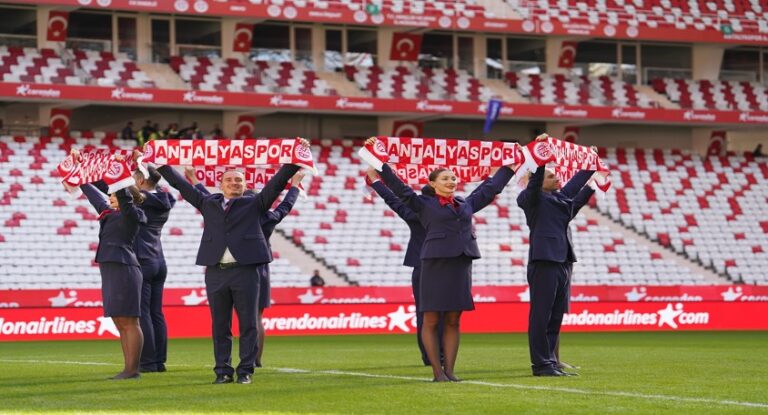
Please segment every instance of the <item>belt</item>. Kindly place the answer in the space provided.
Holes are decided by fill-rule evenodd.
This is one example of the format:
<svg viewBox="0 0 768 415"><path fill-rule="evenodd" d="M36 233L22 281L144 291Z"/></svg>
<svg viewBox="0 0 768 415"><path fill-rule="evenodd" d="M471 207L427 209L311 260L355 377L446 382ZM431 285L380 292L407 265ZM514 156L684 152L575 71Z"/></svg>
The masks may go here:
<svg viewBox="0 0 768 415"><path fill-rule="evenodd" d="M216 267L222 270L225 270L233 268L240 266L240 264L236 262L232 262L228 263L218 263L217 262Z"/></svg>

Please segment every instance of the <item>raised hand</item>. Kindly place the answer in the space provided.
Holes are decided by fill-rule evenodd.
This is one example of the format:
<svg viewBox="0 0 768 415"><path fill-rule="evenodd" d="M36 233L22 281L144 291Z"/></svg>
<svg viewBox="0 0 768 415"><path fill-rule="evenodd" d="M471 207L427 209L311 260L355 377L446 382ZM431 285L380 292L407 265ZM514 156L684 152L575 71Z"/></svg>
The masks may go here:
<svg viewBox="0 0 768 415"><path fill-rule="evenodd" d="M545 141L550 137L548 134L544 133L535 138L535 141Z"/></svg>
<svg viewBox="0 0 768 415"><path fill-rule="evenodd" d="M184 168L184 174L187 179L191 184L195 185L199 184L199 181L196 176L196 171L194 167L188 167L190 166Z"/></svg>
<svg viewBox="0 0 768 415"><path fill-rule="evenodd" d="M304 177L305 177L305 173L301 170L300 170L296 173L295 173L291 179L291 185L294 186L298 186L301 182Z"/></svg>
<svg viewBox="0 0 768 415"><path fill-rule="evenodd" d="M368 167L366 173L367 176L371 182L375 182L375 181L380 179L380 176L378 172L372 167Z"/></svg>
<svg viewBox="0 0 768 415"><path fill-rule="evenodd" d="M375 137L371 137L366 140L365 145L374 145L376 142L377 138Z"/></svg>

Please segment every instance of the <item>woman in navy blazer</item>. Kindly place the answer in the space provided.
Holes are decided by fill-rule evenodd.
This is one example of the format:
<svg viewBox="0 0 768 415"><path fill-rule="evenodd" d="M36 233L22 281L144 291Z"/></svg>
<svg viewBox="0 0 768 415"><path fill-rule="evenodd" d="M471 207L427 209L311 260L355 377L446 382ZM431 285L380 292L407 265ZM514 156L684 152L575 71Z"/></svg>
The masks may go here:
<svg viewBox="0 0 768 415"><path fill-rule="evenodd" d="M109 201L105 200L104 195L94 185L84 184L81 189L100 216L99 242L95 259L99 266L102 282L102 296L105 317L111 317L120 334L120 339L124 357L124 370L110 379L118 380L139 378L139 365L143 342L143 334L139 324L142 275L140 266L134 250L134 240L139 230L139 225L147 222L144 212L136 206L144 200L141 194L135 187L118 190L109 196Z"/></svg>
<svg viewBox="0 0 768 415"><path fill-rule="evenodd" d="M435 191L435 197L418 195L408 186L402 182L388 165L383 164L381 176L388 187L417 214L426 234L421 253L420 311L424 311L424 323L422 338L433 370L434 382L460 381L453 373L459 346L459 324L462 311L475 309L471 292L471 268L473 260L481 257L472 225L472 215L490 204L514 175L513 170L507 167L500 168L490 181L483 182L478 189L465 199L454 195L458 179L451 170L441 168L432 172L429 177L429 184ZM445 348L444 366L440 366L437 327L440 318L445 323L443 341ZM375 144L375 138L370 138L365 144Z"/></svg>

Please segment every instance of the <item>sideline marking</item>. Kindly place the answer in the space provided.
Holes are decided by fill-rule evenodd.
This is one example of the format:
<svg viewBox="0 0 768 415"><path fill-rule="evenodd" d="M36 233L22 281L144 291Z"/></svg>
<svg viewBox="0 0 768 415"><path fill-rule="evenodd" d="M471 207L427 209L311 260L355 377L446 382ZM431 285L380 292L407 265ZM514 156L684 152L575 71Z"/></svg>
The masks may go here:
<svg viewBox="0 0 768 415"><path fill-rule="evenodd" d="M751 402L703 398L683 397L670 395L648 394L618 391L601 391L563 387L534 385L497 383L471 380L465 380L460 383L465 384L498 388L510 388L514 389L558 392L583 395L597 395L667 401L744 407L768 409L768 403ZM292 374L314 374L402 380L428 382L427 378L408 376L376 374L361 372L354 372L334 370L313 370L294 368L264 368L260 370L269 370L281 373ZM0 359L0 363L63 364L99 366L121 366L122 364L114 363L71 361L20 359ZM172 364L168 367L201 367L209 368L209 366L204 366L181 364Z"/></svg>

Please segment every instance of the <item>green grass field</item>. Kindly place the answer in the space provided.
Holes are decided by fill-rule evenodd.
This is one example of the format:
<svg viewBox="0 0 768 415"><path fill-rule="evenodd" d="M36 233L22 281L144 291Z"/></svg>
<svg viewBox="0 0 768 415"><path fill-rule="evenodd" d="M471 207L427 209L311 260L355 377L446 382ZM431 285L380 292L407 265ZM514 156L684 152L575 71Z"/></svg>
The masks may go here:
<svg viewBox="0 0 768 415"><path fill-rule="evenodd" d="M580 378L535 378L530 376L526 335L463 335L456 374L466 380L462 383L432 384L430 370L420 365L414 336L268 337L263 369L258 369L252 385L213 385L211 340L178 340L170 342L168 373L143 375L141 380L120 382L104 380L122 369L118 341L0 343L0 413L49 413L214 412L356 414L453 414L509 414L513 413L570 414L637 414L768 413L768 332L680 332L654 333L563 334L561 354L564 360L582 366Z"/></svg>

